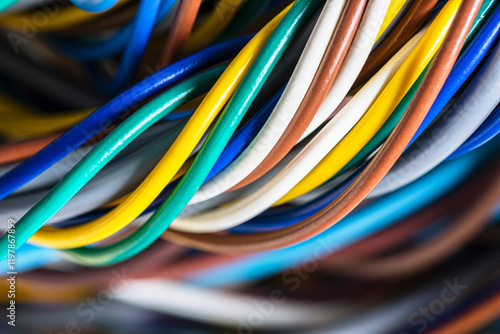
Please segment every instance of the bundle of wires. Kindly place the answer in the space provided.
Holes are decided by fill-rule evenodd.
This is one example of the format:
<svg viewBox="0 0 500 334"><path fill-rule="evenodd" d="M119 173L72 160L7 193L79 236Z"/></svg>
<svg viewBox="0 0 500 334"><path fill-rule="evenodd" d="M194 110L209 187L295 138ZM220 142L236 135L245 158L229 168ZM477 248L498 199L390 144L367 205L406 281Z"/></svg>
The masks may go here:
<svg viewBox="0 0 500 334"><path fill-rule="evenodd" d="M4 317L2 333L30 332L113 333L269 333L495 333L500 319L500 274L498 270L500 202L500 0L162 0L4 0L0 6L0 246Z"/></svg>

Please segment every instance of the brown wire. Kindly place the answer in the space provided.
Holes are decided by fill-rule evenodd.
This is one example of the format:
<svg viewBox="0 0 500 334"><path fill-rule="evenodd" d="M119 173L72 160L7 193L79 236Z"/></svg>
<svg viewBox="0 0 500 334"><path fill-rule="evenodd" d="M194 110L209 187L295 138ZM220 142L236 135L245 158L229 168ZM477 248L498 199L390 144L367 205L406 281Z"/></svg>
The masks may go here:
<svg viewBox="0 0 500 334"><path fill-rule="evenodd" d="M500 292L497 292L495 295L480 305L461 315L453 318L450 322L444 324L434 330L431 329L427 334L462 334L473 333L496 320L500 315Z"/></svg>
<svg viewBox="0 0 500 334"><path fill-rule="evenodd" d="M364 67L352 87L357 87L364 83L371 77L415 34L425 21L428 16L437 3L437 0L416 0L401 20L391 32L377 48L371 53L366 62Z"/></svg>
<svg viewBox="0 0 500 334"><path fill-rule="evenodd" d="M30 157L45 147L61 135L57 134L40 138L32 139L16 143L0 145L0 164L10 163L26 159Z"/></svg>
<svg viewBox="0 0 500 334"><path fill-rule="evenodd" d="M425 244L417 248L402 253L368 261L349 264L348 268L343 268L343 270L360 277L369 278L382 278L409 275L425 269L436 264L456 251L483 231L486 227L493 210L497 204L500 197L500 163L496 162L492 167L497 169L492 177L481 182L481 191L475 192L481 195L471 199L470 193L468 193L470 201L465 210L453 224L440 236Z"/></svg>
<svg viewBox="0 0 500 334"><path fill-rule="evenodd" d="M295 145L307 128L319 109L330 89L340 69L361 20L367 1L365 0L350 0L347 4L336 29L329 42L328 46L310 85L305 95L291 121L282 135L276 144L257 168L231 189L229 191L238 189L254 181L266 173L276 165Z"/></svg>
<svg viewBox="0 0 500 334"><path fill-rule="evenodd" d="M164 48L160 60L160 68L165 67L178 57L183 51L184 47L193 27L201 4L201 0L182 0L179 5L177 10Z"/></svg>
<svg viewBox="0 0 500 334"><path fill-rule="evenodd" d="M165 232L165 237L174 242L188 246L219 253L236 253L260 251L289 246L306 240L320 233L334 225L352 211L355 207L361 203L387 173L403 152L428 112L450 72L456 60L467 34L483 0L472 0L462 2L450 29L443 43L413 100L398 124L377 154L363 172L344 193L339 196L335 201L313 216L292 226L276 231L257 234L238 235L192 234L170 230Z"/></svg>
<svg viewBox="0 0 500 334"><path fill-rule="evenodd" d="M93 285L106 284L113 276L115 271L122 273L123 270L127 276L135 279L153 276L164 265L172 263L180 257L187 250L183 247L172 244L169 244L163 241L159 241L154 244L144 252L124 262L109 267L101 268L86 268L72 272L63 272L46 269L38 269L34 271L23 273L23 278L29 280L48 283L52 283L57 285L78 283L83 284L87 283Z"/></svg>
<svg viewBox="0 0 500 334"><path fill-rule="evenodd" d="M420 229L433 223L437 220L452 213L455 209L460 208L467 204L470 200L470 194L481 192L491 176L486 173L478 173L473 178L469 178L465 183L444 196L437 201L400 222L389 227L371 236L338 251L326 258L323 263L328 266L343 266L356 267L360 261L366 260L382 254L404 244Z"/></svg>

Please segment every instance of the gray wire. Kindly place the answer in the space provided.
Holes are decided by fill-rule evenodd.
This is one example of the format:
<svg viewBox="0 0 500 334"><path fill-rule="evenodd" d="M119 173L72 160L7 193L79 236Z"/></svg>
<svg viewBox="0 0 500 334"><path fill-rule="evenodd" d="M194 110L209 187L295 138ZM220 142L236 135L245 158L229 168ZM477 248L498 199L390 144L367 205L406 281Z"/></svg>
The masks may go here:
<svg viewBox="0 0 500 334"><path fill-rule="evenodd" d="M444 115L427 129L404 153L384 178L371 193L370 197L380 196L400 188L422 176L443 161L459 147L462 143L466 141L491 113L500 102L500 42L466 89Z"/></svg>

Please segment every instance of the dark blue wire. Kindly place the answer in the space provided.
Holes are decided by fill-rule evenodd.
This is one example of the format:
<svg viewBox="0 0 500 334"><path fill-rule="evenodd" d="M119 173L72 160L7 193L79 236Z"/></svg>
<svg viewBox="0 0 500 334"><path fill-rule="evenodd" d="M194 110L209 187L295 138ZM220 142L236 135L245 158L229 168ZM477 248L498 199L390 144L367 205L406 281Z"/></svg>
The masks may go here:
<svg viewBox="0 0 500 334"><path fill-rule="evenodd" d="M232 58L239 52L252 36L246 35L215 45L183 59L158 71L125 91L94 112L39 152L12 170L0 177L0 199L4 198L20 187L39 175L75 149L91 138L121 116L123 117L142 102L168 87L203 69Z"/></svg>
<svg viewBox="0 0 500 334"><path fill-rule="evenodd" d="M296 206L281 206L274 209L270 209L246 222L229 230L234 233L259 233L279 229L290 226L310 217L320 211L335 200L340 194L344 192L361 173L368 164L368 161L361 166L357 168L355 172L339 185L313 201L308 202L304 204Z"/></svg>
<svg viewBox="0 0 500 334"><path fill-rule="evenodd" d="M195 109L191 109L189 110L185 110L174 112L169 114L160 120L165 122L179 120L192 115L194 113Z"/></svg>
<svg viewBox="0 0 500 334"><path fill-rule="evenodd" d="M456 92L482 60L495 40L500 29L500 5L494 12L471 43L461 55L427 117L429 123ZM364 164L350 177L337 187L314 201L298 206L286 206L271 209L243 224L232 229L231 232L243 233L254 232L285 227L298 222L318 212L331 202L350 185L363 169ZM257 124L253 117L235 136L223 153L209 174L205 182L222 170L235 158L239 155L249 142L243 142L242 138L251 139L261 126ZM100 210L70 220L62 224L73 222L78 223L89 221L98 217L110 210ZM153 212L163 199L174 187L175 183L168 185L163 194L143 213ZM276 94L269 102L279 99ZM254 127L251 132L249 127Z"/></svg>
<svg viewBox="0 0 500 334"><path fill-rule="evenodd" d="M233 161L250 143L260 130L274 109L286 86L286 83L275 93L257 113L236 132L220 156L205 180L205 182L209 180ZM56 224L57 227L70 226L80 224L96 219L111 211L111 209L100 209L85 214ZM167 186L164 190L142 214L146 214L155 211L167 197L174 188L178 181L174 181Z"/></svg>
<svg viewBox="0 0 500 334"><path fill-rule="evenodd" d="M474 150L482 146L498 135L500 132L500 108L498 105L495 110L467 140L453 153L446 160L457 158Z"/></svg>
<svg viewBox="0 0 500 334"><path fill-rule="evenodd" d="M286 86L286 83L277 91L255 115L239 129L235 135L230 141L219 157L215 164L207 176L204 182L206 182L212 178L223 169L227 166L247 147L263 126L276 105Z"/></svg>
<svg viewBox="0 0 500 334"><path fill-rule="evenodd" d="M459 89L480 63L488 52L491 47L494 43L500 31L500 6L496 6L494 11L466 49L460 56L428 113L408 146L419 136L441 111Z"/></svg>

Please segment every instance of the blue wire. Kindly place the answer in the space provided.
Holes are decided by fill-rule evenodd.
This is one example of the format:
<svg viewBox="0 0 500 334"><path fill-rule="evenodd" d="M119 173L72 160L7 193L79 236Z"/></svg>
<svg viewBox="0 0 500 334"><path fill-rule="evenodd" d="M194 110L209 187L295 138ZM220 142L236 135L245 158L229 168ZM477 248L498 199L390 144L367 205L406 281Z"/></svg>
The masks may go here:
<svg viewBox="0 0 500 334"><path fill-rule="evenodd" d="M17 274L38 268L61 260L61 258L58 252L52 249L36 247L28 244L25 244L16 251L15 266L15 270L11 270L9 267L8 258L0 262L0 276L3 276L12 271L17 272Z"/></svg>
<svg viewBox="0 0 500 334"><path fill-rule="evenodd" d="M478 148L482 146L497 136L500 132L500 107L497 107L496 109L466 141L453 153L446 160L457 158Z"/></svg>
<svg viewBox="0 0 500 334"><path fill-rule="evenodd" d="M245 149L259 131L268 118L278 101L286 86L284 84L255 115L236 132L218 159L216 163L205 180L206 182L227 166L237 156ZM98 218L112 210L110 209L100 209L55 224L56 227L61 227L72 226L88 222ZM155 211L168 196L178 182L178 180L169 184L160 195L141 215Z"/></svg>
<svg viewBox="0 0 500 334"><path fill-rule="evenodd" d="M259 233L283 228L297 223L315 214L332 202L344 191L348 188L351 184L361 173L368 164L368 162L358 168L355 172L339 185L330 191L314 200L304 204L296 206L283 206L265 211L265 212L246 222L231 229L230 231L234 233Z"/></svg>
<svg viewBox="0 0 500 334"><path fill-rule="evenodd" d="M119 0L101 0L97 3L96 0L71 0L72 3L76 6L83 10L90 12L94 12L94 13L106 11L113 7L118 1Z"/></svg>
<svg viewBox="0 0 500 334"><path fill-rule="evenodd" d="M160 70L125 91L94 112L42 150L7 173L0 177L0 200L4 198L23 185L42 173L61 159L97 134L114 121L130 112L140 103L166 88L201 70L234 57L252 37L248 35L223 42L198 52Z"/></svg>
<svg viewBox="0 0 500 334"><path fill-rule="evenodd" d="M347 216L343 220L317 236L301 243L284 249L261 252L238 261L197 272L189 280L197 284L216 286L238 284L264 278L305 262L314 261L333 252L349 245L395 223L425 207L458 186L467 176L477 168L478 162L485 153L478 150L463 157L442 164L418 180L363 207Z"/></svg>
<svg viewBox="0 0 500 334"><path fill-rule="evenodd" d="M155 20L157 16L161 0L141 0L138 9L136 16L133 22L133 27L131 37L125 48L124 52L117 71L111 82L106 85L110 91L116 91L128 85L147 46L151 33L153 29Z"/></svg>
<svg viewBox="0 0 500 334"><path fill-rule="evenodd" d="M286 83L277 91L255 115L237 131L219 157L207 176L204 182L206 182L212 178L232 162L250 143L258 133L274 109L282 94L286 86Z"/></svg>
<svg viewBox="0 0 500 334"><path fill-rule="evenodd" d="M85 61L93 61L111 57L120 53L130 41L134 27L134 23L130 22L111 37L107 39L83 45L54 37L52 40L59 49L73 57ZM177 0L163 0L160 5L155 21L154 26L158 26L159 24L171 10L176 1Z"/></svg>
<svg viewBox="0 0 500 334"><path fill-rule="evenodd" d="M428 113L410 142L409 146L426 128L434 119L450 100L480 63L496 40L500 30L500 6L496 6L495 10L487 20L484 25L466 49L460 56Z"/></svg>
<svg viewBox="0 0 500 334"><path fill-rule="evenodd" d="M162 121L166 122L179 120L192 115L194 113L195 109L191 109L189 110L184 110L171 113L163 118L162 117Z"/></svg>

